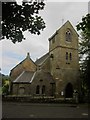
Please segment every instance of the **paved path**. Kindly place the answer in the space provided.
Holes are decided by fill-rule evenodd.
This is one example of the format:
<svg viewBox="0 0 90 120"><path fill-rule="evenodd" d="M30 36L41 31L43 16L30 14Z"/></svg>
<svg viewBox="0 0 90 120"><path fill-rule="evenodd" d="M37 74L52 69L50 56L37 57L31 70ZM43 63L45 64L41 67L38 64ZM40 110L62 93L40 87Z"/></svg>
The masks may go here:
<svg viewBox="0 0 90 120"><path fill-rule="evenodd" d="M67 104L47 104L31 103L19 103L7 102L3 102L2 107L2 114L3 118L88 118L88 105L84 104L80 104L76 106L77 105Z"/></svg>

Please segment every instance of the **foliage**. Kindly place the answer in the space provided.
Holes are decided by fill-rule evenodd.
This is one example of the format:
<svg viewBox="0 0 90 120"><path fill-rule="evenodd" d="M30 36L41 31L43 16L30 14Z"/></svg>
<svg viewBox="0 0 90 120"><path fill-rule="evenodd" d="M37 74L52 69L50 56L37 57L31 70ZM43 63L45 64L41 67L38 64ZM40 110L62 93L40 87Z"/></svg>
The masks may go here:
<svg viewBox="0 0 90 120"><path fill-rule="evenodd" d="M77 30L80 30L81 32L81 43L80 41L81 51L80 52L83 56L84 54L89 56L90 54L90 14L87 14L86 16L82 18L82 22L80 22L77 26Z"/></svg>
<svg viewBox="0 0 90 120"><path fill-rule="evenodd" d="M90 14L88 14L84 17L83 17L81 22L76 26L78 31L79 29L81 33L80 47L80 51L81 61L81 78L83 79L82 84L83 89L85 93L83 94L88 94L90 90L90 79L89 81L90 73Z"/></svg>
<svg viewBox="0 0 90 120"><path fill-rule="evenodd" d="M9 85L7 84L8 85L4 85L2 88L2 95L6 95L9 94Z"/></svg>
<svg viewBox="0 0 90 120"><path fill-rule="evenodd" d="M9 80L10 82L10 80L9 76L5 75L2 75L2 86L6 85Z"/></svg>
<svg viewBox="0 0 90 120"><path fill-rule="evenodd" d="M81 30L84 34L85 38L86 39L90 38L90 14L87 14L86 16L82 18L82 22L80 22L77 26L77 30Z"/></svg>
<svg viewBox="0 0 90 120"><path fill-rule="evenodd" d="M40 2L34 1L36 0L32 0L29 2L22 2L22 5L19 5L15 2L2 2L2 36L1 40L2 39L6 37L7 39L11 39L13 43L20 42L24 39L25 39L23 33L24 31L28 31L33 34L38 34L39 36L41 29L42 31L45 27L45 23L42 18L42 17L38 15L40 10L43 10L45 5L44 1L41 0Z"/></svg>
<svg viewBox="0 0 90 120"><path fill-rule="evenodd" d="M2 85L0 87L0 91L1 89L0 93L2 91L3 96L4 95L6 95L10 92L8 91L9 87L9 83L10 79L9 76L5 75L0 73L0 80L2 80L1 84L2 82Z"/></svg>

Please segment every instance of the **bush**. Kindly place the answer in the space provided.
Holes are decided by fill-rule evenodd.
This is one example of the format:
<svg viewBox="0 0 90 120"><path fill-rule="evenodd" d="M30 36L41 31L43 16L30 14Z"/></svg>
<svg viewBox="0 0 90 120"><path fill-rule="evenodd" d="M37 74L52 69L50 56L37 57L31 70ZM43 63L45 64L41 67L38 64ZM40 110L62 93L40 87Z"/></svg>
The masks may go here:
<svg viewBox="0 0 90 120"><path fill-rule="evenodd" d="M2 95L8 95L9 93L9 85L7 84L8 85L4 85L2 88Z"/></svg>

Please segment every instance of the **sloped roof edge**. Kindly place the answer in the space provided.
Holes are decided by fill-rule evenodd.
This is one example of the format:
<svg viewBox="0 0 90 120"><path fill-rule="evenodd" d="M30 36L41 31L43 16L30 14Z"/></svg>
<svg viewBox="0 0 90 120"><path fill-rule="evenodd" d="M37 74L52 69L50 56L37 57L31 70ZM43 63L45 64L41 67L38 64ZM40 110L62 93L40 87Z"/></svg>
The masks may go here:
<svg viewBox="0 0 90 120"><path fill-rule="evenodd" d="M69 20L67 21L57 30L56 31L48 40L50 41L57 33L58 35L58 31L69 22L69 23L72 27L77 35L78 36L79 36L75 29Z"/></svg>
<svg viewBox="0 0 90 120"><path fill-rule="evenodd" d="M9 71L11 71L10 74L13 70L14 69L19 65L23 63L27 58L28 60L27 56L25 59L20 62L14 67ZM29 61L30 60L37 66L33 60L29 57Z"/></svg>
<svg viewBox="0 0 90 120"><path fill-rule="evenodd" d="M41 57L37 60L36 59L35 64L40 65L41 65L46 61L49 56L49 52L47 53Z"/></svg>

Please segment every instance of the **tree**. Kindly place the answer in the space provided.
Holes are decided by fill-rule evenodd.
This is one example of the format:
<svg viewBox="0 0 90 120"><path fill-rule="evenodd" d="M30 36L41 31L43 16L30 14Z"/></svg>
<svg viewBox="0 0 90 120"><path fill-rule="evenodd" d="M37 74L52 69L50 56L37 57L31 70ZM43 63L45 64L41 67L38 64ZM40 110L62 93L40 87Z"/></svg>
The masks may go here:
<svg viewBox="0 0 90 120"><path fill-rule="evenodd" d="M89 94L90 92L90 79L89 81L90 77L90 14L88 14L84 17L83 17L81 22L76 26L78 31L79 29L81 31L81 35L80 48L81 62L81 76L82 74L81 78L83 79L82 83L84 83L82 85L85 92L85 94Z"/></svg>
<svg viewBox="0 0 90 120"><path fill-rule="evenodd" d="M33 34L38 34L39 36L41 29L42 31L45 27L45 23L42 18L42 17L38 15L40 10L43 10L45 5L44 1L42 0L39 2L36 0L31 0L28 2L22 2L22 5L19 5L15 2L2 2L2 35L1 39L5 38L6 37L7 39L11 39L13 43L20 42L24 39L25 39L23 33L24 31L28 31L32 33Z"/></svg>
<svg viewBox="0 0 90 120"><path fill-rule="evenodd" d="M2 95L8 95L9 93L9 85L7 84L8 85L4 85L2 88Z"/></svg>
<svg viewBox="0 0 90 120"><path fill-rule="evenodd" d="M6 95L9 94L9 83L10 79L9 76L5 75L0 73L0 77L2 81L2 95Z"/></svg>

